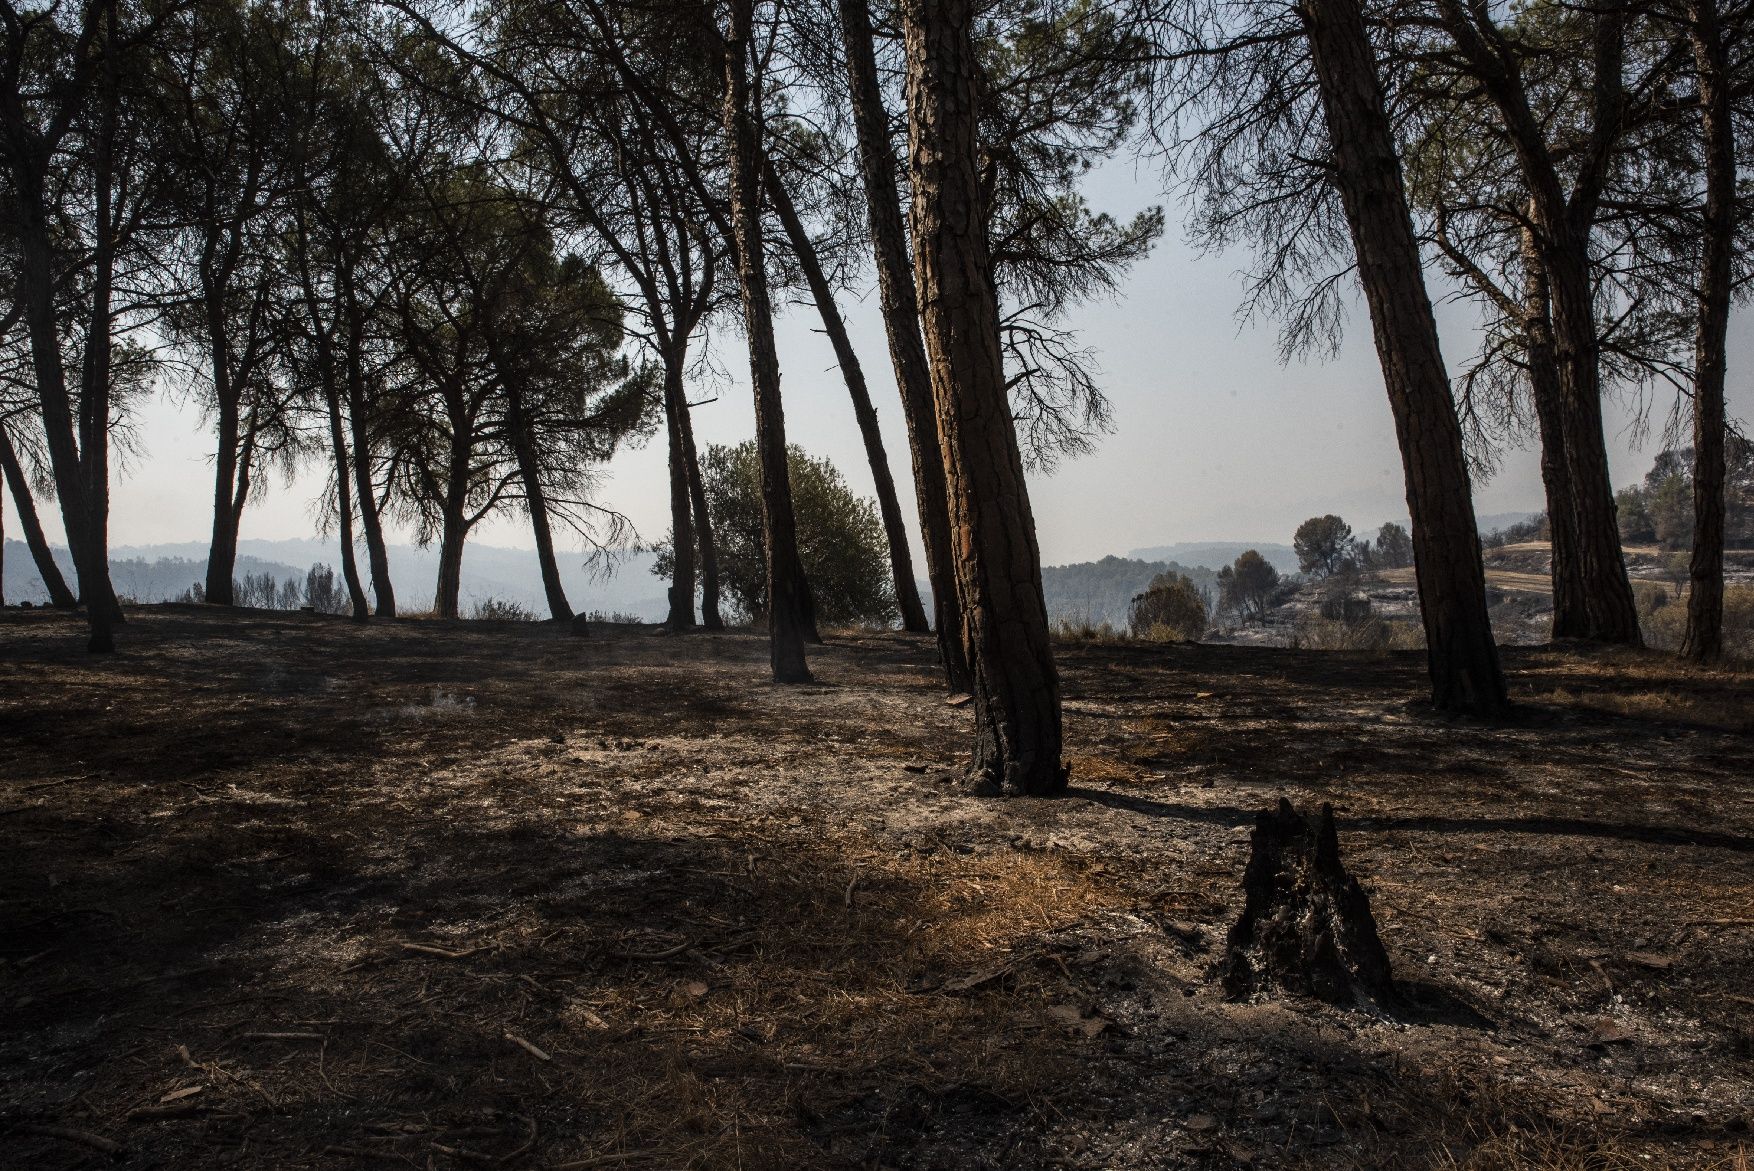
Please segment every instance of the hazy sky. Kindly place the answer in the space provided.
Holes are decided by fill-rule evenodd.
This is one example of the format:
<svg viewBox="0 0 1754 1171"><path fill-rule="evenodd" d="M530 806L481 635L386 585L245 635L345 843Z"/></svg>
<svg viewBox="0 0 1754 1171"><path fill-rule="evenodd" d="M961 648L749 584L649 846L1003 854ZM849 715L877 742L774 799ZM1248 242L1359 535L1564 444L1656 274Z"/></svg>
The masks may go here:
<svg viewBox="0 0 1754 1171"><path fill-rule="evenodd" d="M1118 300L1085 305L1070 322L1098 353L1117 428L1092 453L1030 480L1044 561L1057 564L1180 541L1225 539L1288 542L1295 525L1313 513L1338 512L1360 530L1407 514L1392 423L1363 308L1354 306L1337 360L1279 365L1273 324L1239 325L1242 253L1201 257L1184 244L1172 204L1170 229L1154 255L1135 271ZM160 400L138 419L139 456L117 474L111 540L115 546L207 539L212 515L211 443L193 409ZM862 493L870 490L869 472L843 384L810 306L787 307L778 327L789 438L815 455L829 457ZM603 503L627 513L645 540L660 539L668 529L665 451L661 435L615 458L603 488ZM874 291L842 299L878 405L892 467L904 494L911 492L906 444ZM720 364L736 382L696 388L696 398L719 392L718 400L694 411L700 442L737 442L753 434L753 416L741 339L728 331L719 334ZM310 537L322 477L308 474L290 485L275 480L251 504L244 521L245 538ZM1499 474L1475 485L1476 507L1482 515L1542 508L1536 454L1532 447L1506 453ZM1616 485L1640 478L1658 447L1656 437L1634 449L1626 405L1609 403L1608 442ZM1733 323L1729 413L1740 421L1754 414L1754 338L1744 311ZM1112 167L1096 176L1092 201L1119 215L1165 199L1127 168ZM1440 304L1448 360L1455 371L1474 348L1471 309ZM473 540L499 545L531 545L522 523L510 519L479 528ZM1671 405L1666 397L1655 405L1658 426ZM18 535L8 502L7 534Z"/></svg>

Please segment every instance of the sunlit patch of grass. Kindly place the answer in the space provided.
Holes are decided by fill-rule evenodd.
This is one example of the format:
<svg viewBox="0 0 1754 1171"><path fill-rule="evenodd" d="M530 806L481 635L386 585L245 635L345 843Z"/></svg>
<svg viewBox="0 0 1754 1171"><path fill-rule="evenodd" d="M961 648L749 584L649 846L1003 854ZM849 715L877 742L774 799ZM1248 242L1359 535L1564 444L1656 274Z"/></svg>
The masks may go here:
<svg viewBox="0 0 1754 1171"><path fill-rule="evenodd" d="M1086 754L1069 754L1067 760L1074 783L1129 783L1137 779L1138 769L1110 756Z"/></svg>
<svg viewBox="0 0 1754 1171"><path fill-rule="evenodd" d="M946 851L902 858L852 837L819 848L769 841L748 876L758 901L742 907L754 929L750 938L697 978L662 968L597 985L583 1027L613 1039L635 1021L640 1042L593 1046L608 1063L591 1082L590 1103L598 1114L619 1120L614 1148L646 1152L665 1166L792 1166L820 1164L823 1153L798 1126L800 1117L825 1116L880 1084L936 1084L940 1068L978 1070L982 1089L1022 1102L1058 1083L1076 1040L1040 1029L1033 998L1012 995L1018 981L1042 979L1026 961L1030 940L1119 900L1060 855L1025 852L963 856ZM952 995L937 986L971 977L979 983ZM532 1035L562 1051L580 1043Z"/></svg>
<svg viewBox="0 0 1754 1171"><path fill-rule="evenodd" d="M1471 1119L1469 1137L1456 1148L1444 1148L1433 1165L1455 1171L1644 1171L1648 1169L1685 1168L1695 1171L1749 1171L1752 1156L1745 1145L1724 1151L1698 1149L1684 1156L1650 1143L1616 1135L1607 1129L1533 1125L1500 1118L1491 1120Z"/></svg>

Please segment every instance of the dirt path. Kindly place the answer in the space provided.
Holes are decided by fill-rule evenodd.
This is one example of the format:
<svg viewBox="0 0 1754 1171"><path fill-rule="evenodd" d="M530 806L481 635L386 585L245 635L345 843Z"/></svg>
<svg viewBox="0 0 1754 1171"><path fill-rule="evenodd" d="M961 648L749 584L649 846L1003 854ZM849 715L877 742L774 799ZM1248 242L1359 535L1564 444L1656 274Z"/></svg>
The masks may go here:
<svg viewBox="0 0 1754 1171"><path fill-rule="evenodd" d="M120 657L87 660L72 620L6 610L0 629L0 1167L681 1167L1745 1167L1754 1153L1754 677L1690 672L1655 657L1508 652L1523 716L1510 728L1439 722L1414 706L1422 661L1241 647L1062 647L1074 796L1053 802L975 800L958 792L968 712L943 704L925 640L889 635L838 638L814 657L818 686L781 690L764 682L765 644L748 634L662 638L632 627L571 640L548 626L410 623L358 627L336 619L154 607L133 613ZM1232 916L1252 814L1280 795L1336 803L1349 860L1371 888L1394 964L1422 1007L1395 1020L1299 1003L1226 1004L1208 972Z"/></svg>

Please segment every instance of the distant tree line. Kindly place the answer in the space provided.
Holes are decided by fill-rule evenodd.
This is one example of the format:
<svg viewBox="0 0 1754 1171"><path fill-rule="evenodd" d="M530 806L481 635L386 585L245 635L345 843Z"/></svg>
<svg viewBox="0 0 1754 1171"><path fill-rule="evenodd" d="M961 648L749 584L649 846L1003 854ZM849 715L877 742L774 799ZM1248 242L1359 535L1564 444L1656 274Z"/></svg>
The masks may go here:
<svg viewBox="0 0 1754 1171"><path fill-rule="evenodd" d="M349 603L332 567L325 564L312 565L303 579L289 577L279 581L270 573L246 574L233 580L230 593L232 600L229 604L240 607L287 610L309 609L320 614L342 614L347 612ZM175 601L188 604L207 603L206 582L196 582Z"/></svg>
<svg viewBox="0 0 1754 1171"><path fill-rule="evenodd" d="M1665 550L1687 550L1695 543L1696 517L1692 507L1694 452L1689 448L1662 450L1641 483L1622 489L1616 496L1622 540L1634 544L1655 543ZM1726 470L1723 490L1725 509L1723 535L1726 548L1754 548L1754 443L1733 435L1726 449Z"/></svg>

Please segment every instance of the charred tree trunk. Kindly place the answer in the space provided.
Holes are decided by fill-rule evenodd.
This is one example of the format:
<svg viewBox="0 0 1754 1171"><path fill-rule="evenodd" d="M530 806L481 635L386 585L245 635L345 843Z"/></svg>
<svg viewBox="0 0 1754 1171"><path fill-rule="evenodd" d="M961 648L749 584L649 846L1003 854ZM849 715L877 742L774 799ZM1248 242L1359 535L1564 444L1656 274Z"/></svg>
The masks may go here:
<svg viewBox="0 0 1754 1171"><path fill-rule="evenodd" d="M1277 989L1339 1005L1384 1004L1395 996L1389 961L1377 931L1366 893L1342 866L1331 806L1324 804L1318 818L1301 817L1283 797L1275 810L1258 814L1244 881L1245 907L1229 934L1219 979L1233 1000Z"/></svg>
<svg viewBox="0 0 1754 1171"><path fill-rule="evenodd" d="M841 0L840 10L854 117L881 303L891 357L908 432L915 491L930 584L934 595L934 624L949 687L953 691L966 691L972 686L957 599L945 469L935 415L930 365L920 327L920 315L899 190L896 162L889 134L889 116L882 99L867 0Z"/></svg>
<svg viewBox="0 0 1754 1171"><path fill-rule="evenodd" d="M795 519L789 478L779 365L775 347L760 209L760 142L747 60L753 20L753 0L731 0L729 34L725 39L723 120L730 149L730 206L755 399L756 441L761 467L771 664L776 683L808 682L811 677L805 658L804 641L815 632L812 607L796 543Z"/></svg>
<svg viewBox="0 0 1754 1171"><path fill-rule="evenodd" d="M509 395L508 428L529 515L546 599L553 621L571 623L575 615L564 591L554 547L545 491L543 487L534 443L518 392L512 391Z"/></svg>
<svg viewBox="0 0 1754 1171"><path fill-rule="evenodd" d="M684 410L678 415L689 497L692 508L694 530L699 550L699 572L701 584L701 616L703 629L714 631L725 629L720 609L720 579L716 554L716 544L692 429L691 411L683 399Z"/></svg>
<svg viewBox="0 0 1754 1171"><path fill-rule="evenodd" d="M1433 702L1440 709L1492 716L1507 710L1507 693L1487 611L1483 568L1462 437L1423 276L1423 268L1374 57L1357 0L1304 0L1300 11L1314 62L1333 155L1335 178L1344 203L1402 456Z"/></svg>
<svg viewBox="0 0 1754 1171"><path fill-rule="evenodd" d="M222 244L224 225L213 223L207 226L208 234L200 262L200 284L217 417L212 529L205 582L205 599L209 604L234 605L233 584L242 512L248 495L254 442L246 439L242 408L243 388L234 374L234 355L223 308L234 271L241 229L234 223L230 246Z"/></svg>
<svg viewBox="0 0 1754 1171"><path fill-rule="evenodd" d="M1537 418L1540 440L1540 462L1550 534L1550 574L1554 613L1551 634L1554 639L1585 638L1589 629L1586 591L1579 576L1575 507L1572 498L1572 479L1566 454L1562 393L1551 323L1550 300L1542 261L1531 237L1524 233L1524 333L1532 399Z"/></svg>
<svg viewBox="0 0 1754 1171"><path fill-rule="evenodd" d="M41 523L29 482L8 435L0 425L0 464L12 496L26 543L52 606L63 609L75 609L78 600L67 584L54 558Z"/></svg>
<svg viewBox="0 0 1754 1171"><path fill-rule="evenodd" d="M218 401L217 438L212 528L205 582L205 600L211 604L230 606L234 604L233 589L239 526L233 503L238 468L239 418L238 404L230 389L230 381L223 370L225 345L222 325L213 334L215 391Z"/></svg>
<svg viewBox="0 0 1754 1171"><path fill-rule="evenodd" d="M1050 643L1035 530L1004 374L985 205L978 170L978 61L973 44L973 0L904 0L901 7L905 37L917 278L943 462L946 470L963 635L972 670L976 736L972 766L985 785L1007 794L1052 795L1066 788L1058 678Z"/></svg>
<svg viewBox="0 0 1754 1171"><path fill-rule="evenodd" d="M435 588L434 616L443 619L456 619L460 617L460 577L466 530L463 502L457 500L445 502L441 527L438 570Z"/></svg>
<svg viewBox="0 0 1754 1171"><path fill-rule="evenodd" d="M1693 424L1695 458L1693 473L1694 534L1691 558L1687 626L1681 653L1694 662L1710 663L1722 656L1723 578L1725 527L1725 394L1727 333L1733 287L1732 264L1735 244L1737 167L1731 114L1729 61L1716 0L1695 0L1688 7L1700 105L1702 134L1706 167L1705 236L1699 291L1700 308L1696 324Z"/></svg>
<svg viewBox="0 0 1754 1171"><path fill-rule="evenodd" d="M1627 8L1622 0L1605 0L1591 9L1593 77L1589 98L1588 133L1580 149L1570 150L1562 169L1547 136L1547 127L1531 106L1526 82L1495 45L1491 10L1459 0L1440 0L1437 9L1459 55L1494 105L1528 190L1530 233L1539 253L1549 292L1566 466L1569 476L1577 584L1582 588L1587 625L1581 636L1597 641L1637 645L1641 642L1635 606L1620 549L1615 505L1602 426L1600 356L1590 252L1591 235L1619 136L1625 128L1624 47Z"/></svg>
<svg viewBox="0 0 1754 1171"><path fill-rule="evenodd" d="M90 628L88 652L109 654L115 650L113 628L123 619L111 582L108 563L109 478L109 436L113 358L113 297L117 239L114 205L116 174L114 151L118 129L120 67L115 58L116 9L112 5L105 13L101 121L96 134L93 170L95 193L95 245L92 260L91 308L87 328L80 400L80 453L85 539L80 564L80 580Z"/></svg>
<svg viewBox="0 0 1754 1171"><path fill-rule="evenodd" d="M343 578L348 591L354 620L364 622L371 611L360 579L354 550L353 511L351 498L349 456L343 424L339 390L333 380L333 365L330 361L327 372L330 376L325 383L330 441L335 467L337 499L337 511Z"/></svg>
<svg viewBox="0 0 1754 1171"><path fill-rule="evenodd" d="M904 631L924 634L929 628L914 578L909 540L874 405L860 363L812 242L775 168L769 163L764 169L770 201L790 241L840 365L863 442L888 543L895 594Z"/></svg>
<svg viewBox="0 0 1754 1171"><path fill-rule="evenodd" d="M1565 248L1544 250L1553 301L1553 325L1557 351L1566 457L1570 478L1578 580L1584 591L1588 622L1585 638L1609 644L1642 645L1635 603L1620 546L1617 517L1603 428L1597 330L1586 240L1574 240Z"/></svg>
<svg viewBox="0 0 1754 1171"><path fill-rule="evenodd" d="M39 184L32 199L22 192L18 196L24 220L18 233L20 259L19 288L31 345L32 367L42 414L43 431L64 529L78 581L76 600L86 596L88 583L100 594L102 588L86 581L86 505L75 419L61 347L57 309L54 303L53 253Z"/></svg>
<svg viewBox="0 0 1754 1171"><path fill-rule="evenodd" d="M371 465L371 437L368 426L369 409L367 379L364 367L365 328L355 297L350 271L342 267L344 311L347 328L346 346L344 355L349 422L352 441L352 465L360 523L366 544L376 616L396 617L397 607L389 566L387 548L373 484Z"/></svg>
<svg viewBox="0 0 1754 1171"><path fill-rule="evenodd" d="M672 531L673 574L668 598L669 608L664 625L672 630L687 630L695 625L696 549L688 458L684 435L689 410L683 378L682 358L673 344L665 350L663 401L669 447L668 461Z"/></svg>

